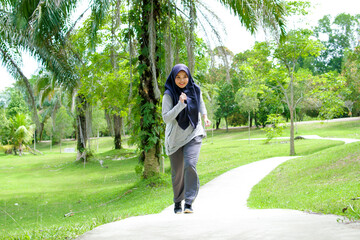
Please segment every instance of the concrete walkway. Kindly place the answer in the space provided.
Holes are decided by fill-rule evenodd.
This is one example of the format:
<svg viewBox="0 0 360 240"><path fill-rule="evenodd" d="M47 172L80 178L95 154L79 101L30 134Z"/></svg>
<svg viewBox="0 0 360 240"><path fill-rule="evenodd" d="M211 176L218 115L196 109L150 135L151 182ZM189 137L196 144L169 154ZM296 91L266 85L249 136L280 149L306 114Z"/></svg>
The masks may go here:
<svg viewBox="0 0 360 240"><path fill-rule="evenodd" d="M360 139L356 139L342 138L333 138L321 137L317 135L300 135L305 139L318 139L327 140L342 141L346 144L360 141ZM280 139L287 140L290 138L288 137L277 137L273 139ZM249 140L265 140L268 138L252 138ZM239 141L248 141L248 139L239 139Z"/></svg>
<svg viewBox="0 0 360 240"><path fill-rule="evenodd" d="M360 224L345 224L337 222L338 216L328 215L310 214L293 210L282 210L278 209L260 210L249 209L246 205L252 187L279 165L294 157L275 157L245 165L229 171L211 181L202 187L196 200L193 205L194 213L177 215L173 214L173 205L158 214L134 217L100 226L86 233L78 238L87 240L96 239L104 240L109 239L219 239L239 239L250 240L257 239L265 240L270 239L283 240L336 240L360 240Z"/></svg>

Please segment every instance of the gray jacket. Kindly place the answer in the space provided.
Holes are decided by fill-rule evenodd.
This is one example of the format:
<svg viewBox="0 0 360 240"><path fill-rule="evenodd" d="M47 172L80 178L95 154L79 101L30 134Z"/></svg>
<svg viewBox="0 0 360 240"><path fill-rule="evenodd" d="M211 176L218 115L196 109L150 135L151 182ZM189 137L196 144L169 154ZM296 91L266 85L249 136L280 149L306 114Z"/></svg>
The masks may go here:
<svg viewBox="0 0 360 240"><path fill-rule="evenodd" d="M202 115L207 113L203 99L201 94L200 99L199 120L197 125L195 129L190 125L184 130L177 124L176 118L181 111L188 105L179 101L177 103L174 107L172 99L168 94L164 94L162 104L162 115L163 119L166 124L165 137L165 147L167 155L171 155L176 152L179 148L183 146L192 140L196 136L201 136L205 137L206 134L202 125L201 116Z"/></svg>

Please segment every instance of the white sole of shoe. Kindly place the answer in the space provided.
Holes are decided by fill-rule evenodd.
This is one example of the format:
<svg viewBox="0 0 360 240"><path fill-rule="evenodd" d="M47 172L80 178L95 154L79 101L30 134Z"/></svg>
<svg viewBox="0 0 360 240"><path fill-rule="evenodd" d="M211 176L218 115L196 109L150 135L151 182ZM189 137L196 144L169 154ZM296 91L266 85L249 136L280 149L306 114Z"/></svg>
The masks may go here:
<svg viewBox="0 0 360 240"><path fill-rule="evenodd" d="M193 213L193 211L189 209L186 209L185 208L184 213Z"/></svg>

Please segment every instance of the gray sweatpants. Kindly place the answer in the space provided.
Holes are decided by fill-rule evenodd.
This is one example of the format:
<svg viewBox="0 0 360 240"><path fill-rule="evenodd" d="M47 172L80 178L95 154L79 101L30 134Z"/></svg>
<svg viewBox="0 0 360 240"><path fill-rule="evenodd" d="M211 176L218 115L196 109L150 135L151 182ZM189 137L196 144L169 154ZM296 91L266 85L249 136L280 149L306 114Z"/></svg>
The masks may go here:
<svg viewBox="0 0 360 240"><path fill-rule="evenodd" d="M196 164L197 164L201 146L202 142L202 136L195 136L190 142L183 146L174 153L169 156L171 164L172 182L173 189L174 195L174 202L179 202L185 199L185 203L191 205L195 199L197 195L199 187L199 179L196 170Z"/></svg>

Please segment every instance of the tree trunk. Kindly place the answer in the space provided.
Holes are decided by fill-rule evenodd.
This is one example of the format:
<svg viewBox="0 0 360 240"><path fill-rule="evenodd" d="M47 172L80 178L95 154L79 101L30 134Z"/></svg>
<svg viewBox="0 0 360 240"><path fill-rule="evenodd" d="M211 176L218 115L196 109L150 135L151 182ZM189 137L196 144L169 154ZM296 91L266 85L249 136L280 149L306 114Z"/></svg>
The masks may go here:
<svg viewBox="0 0 360 240"><path fill-rule="evenodd" d="M253 120L253 116L254 117L251 113L250 116L250 126L249 124L250 128L253 126L253 122L252 124Z"/></svg>
<svg viewBox="0 0 360 240"><path fill-rule="evenodd" d="M114 123L114 141L115 149L121 149L121 135L122 121L122 117L116 114L113 115Z"/></svg>
<svg viewBox="0 0 360 240"><path fill-rule="evenodd" d="M77 160L82 160L80 161L86 162L86 144L87 140L86 123L86 101L83 95L79 94L78 93L77 100L77 112L76 110L77 117L76 115L77 123L77 147L78 153Z"/></svg>
<svg viewBox="0 0 360 240"><path fill-rule="evenodd" d="M181 32L176 32L175 37L175 64L179 64L180 63L180 59L179 54L180 45L179 41L178 36L180 33ZM175 21L175 26L176 30L181 29L178 25L177 19L176 8L175 9L175 17L174 15Z"/></svg>
<svg viewBox="0 0 360 240"><path fill-rule="evenodd" d="M40 128L39 132L40 136L39 137L39 141L41 141L43 136L45 122L44 121L40 123ZM45 121L45 118L44 119Z"/></svg>
<svg viewBox="0 0 360 240"><path fill-rule="evenodd" d="M290 156L294 156L295 154L294 137L294 104L294 97L293 80L293 74L291 74L290 87L290 95L291 93L290 100L290 105L292 106L289 106L290 116L291 125L290 126Z"/></svg>
<svg viewBox="0 0 360 240"><path fill-rule="evenodd" d="M221 118L219 118L216 122L216 130L220 129L219 128L220 122L221 122Z"/></svg>
<svg viewBox="0 0 360 240"><path fill-rule="evenodd" d="M291 122L290 129L290 156L294 156L295 155L294 138L294 125L293 110L290 110L290 118Z"/></svg>
<svg viewBox="0 0 360 240"><path fill-rule="evenodd" d="M225 117L226 131L227 133L228 131L228 122L227 117Z"/></svg>
<svg viewBox="0 0 360 240"><path fill-rule="evenodd" d="M62 151L62 134L60 134L60 140L59 138L60 144L59 142L60 148L60 155L62 153L61 149Z"/></svg>
<svg viewBox="0 0 360 240"><path fill-rule="evenodd" d="M248 142L250 145L250 135L251 121L250 111L249 110L248 115L249 126L248 131Z"/></svg>
<svg viewBox="0 0 360 240"><path fill-rule="evenodd" d="M114 132L113 123L111 115L106 111L108 110L105 110L105 116L107 124L107 125L109 132L110 136L114 136Z"/></svg>
<svg viewBox="0 0 360 240"><path fill-rule="evenodd" d="M159 1L149 0L142 0L142 19L140 43L141 50L139 57L140 80L139 89L141 111L140 112L140 128L141 144L140 148L142 152L144 167L143 178L149 178L159 173L160 169L161 144L160 135L161 124L160 123L161 116L158 109L159 109L160 92L158 88L157 77L159 73L158 66L159 57L154 54L157 52L156 35L156 30L160 8Z"/></svg>
<svg viewBox="0 0 360 240"><path fill-rule="evenodd" d="M254 119L255 125L258 129L259 126L256 112L255 110L254 115Z"/></svg>
<svg viewBox="0 0 360 240"><path fill-rule="evenodd" d="M194 73L195 63L194 49L195 41L194 37L195 31L196 13L195 8L194 1L188 1L189 6L189 13L190 17L189 22L189 29L187 29L187 36L186 40L188 60L188 67L191 73Z"/></svg>

